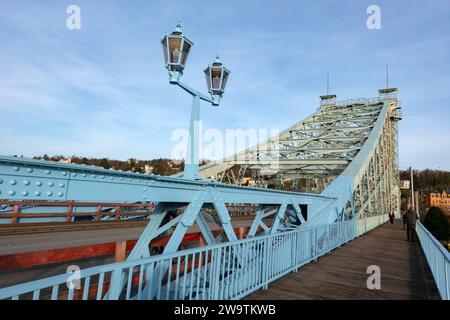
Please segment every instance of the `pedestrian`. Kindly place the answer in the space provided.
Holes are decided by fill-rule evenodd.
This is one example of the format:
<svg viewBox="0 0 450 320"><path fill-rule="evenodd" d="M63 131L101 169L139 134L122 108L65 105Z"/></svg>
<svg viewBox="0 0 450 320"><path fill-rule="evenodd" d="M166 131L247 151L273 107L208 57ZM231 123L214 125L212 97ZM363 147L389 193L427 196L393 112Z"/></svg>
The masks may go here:
<svg viewBox="0 0 450 320"><path fill-rule="evenodd" d="M418 214L414 213L410 208L407 213L407 241L415 242L415 232L416 222L419 218Z"/></svg>
<svg viewBox="0 0 450 320"><path fill-rule="evenodd" d="M395 224L394 223L395 216L393 212L390 212L389 215L389 217L391 224Z"/></svg>
<svg viewBox="0 0 450 320"><path fill-rule="evenodd" d="M402 218L403 216L403 230L405 230L407 226L407 214L408 213L404 212Z"/></svg>

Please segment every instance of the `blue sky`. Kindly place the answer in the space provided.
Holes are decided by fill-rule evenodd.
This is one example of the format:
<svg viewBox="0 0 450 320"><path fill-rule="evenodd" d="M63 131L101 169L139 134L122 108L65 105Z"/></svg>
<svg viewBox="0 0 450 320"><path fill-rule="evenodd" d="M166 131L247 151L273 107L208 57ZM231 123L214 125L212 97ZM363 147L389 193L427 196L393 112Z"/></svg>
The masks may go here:
<svg viewBox="0 0 450 320"><path fill-rule="evenodd" d="M168 84L167 72L164 67L160 40L164 34L173 30L177 20L181 20L184 32L195 43L182 81L206 91L202 69L219 53L224 63L232 71L221 107L215 108L203 103L201 112L205 129L264 128L282 130L317 110L320 95L326 91L326 72L331 72L331 91L341 99L377 96L377 89L385 86L385 62L390 64L390 85L399 87L404 119L400 124L400 167L450 169L450 143L449 134L450 104L450 6L449 0L415 1L342 0L336 1L258 1L254 0L218 1L89 0L51 1L0 0L0 118L1 154L41 155L45 153L126 159L130 157L145 159L170 156L173 143L169 140L174 129L187 127L191 100L182 90ZM66 8L71 4L80 5L82 29L70 31L66 27ZM370 30L366 28L367 7L372 4L380 5L382 30Z"/></svg>

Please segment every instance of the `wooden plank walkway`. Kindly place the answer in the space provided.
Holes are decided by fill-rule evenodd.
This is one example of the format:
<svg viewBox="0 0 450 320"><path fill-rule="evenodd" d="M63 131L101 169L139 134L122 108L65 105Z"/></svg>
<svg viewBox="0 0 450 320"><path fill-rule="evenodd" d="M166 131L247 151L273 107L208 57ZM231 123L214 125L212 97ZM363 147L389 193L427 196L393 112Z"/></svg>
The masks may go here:
<svg viewBox="0 0 450 320"><path fill-rule="evenodd" d="M426 299L439 299L439 295L419 242L412 243L406 241L406 231L402 230L402 221L396 221L393 225L387 223L375 229L322 257L317 261L300 268L297 273L292 273L270 284L268 290L260 290L246 298L252 300L260 299L265 300L288 300L315 299L340 300L344 299L355 300L361 299L366 300L378 299L395 300ZM378 265L381 270L381 290L369 290L366 284L368 276L366 268L371 265Z"/></svg>

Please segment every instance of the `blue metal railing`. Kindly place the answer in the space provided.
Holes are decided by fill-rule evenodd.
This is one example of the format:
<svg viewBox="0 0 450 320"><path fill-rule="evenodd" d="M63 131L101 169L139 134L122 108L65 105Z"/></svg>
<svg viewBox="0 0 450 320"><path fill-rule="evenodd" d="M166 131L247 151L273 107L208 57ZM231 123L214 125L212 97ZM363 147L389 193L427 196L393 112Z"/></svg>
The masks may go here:
<svg viewBox="0 0 450 320"><path fill-rule="evenodd" d="M450 254L436 238L419 222L416 225L416 229L421 245L439 291L440 295L443 300L450 300Z"/></svg>
<svg viewBox="0 0 450 320"><path fill-rule="evenodd" d="M377 215L379 216L374 216L363 218L357 219L357 224L356 235L359 236L371 230L388 221L388 215Z"/></svg>
<svg viewBox="0 0 450 320"><path fill-rule="evenodd" d="M266 288L269 283L289 273L327 253L355 237L355 220L351 220L329 225L305 228L273 235L252 238L235 242L181 251L169 255L153 256L143 259L105 265L81 270L79 276L79 290L66 284L70 275L65 274L0 289L0 299L34 299L70 300L107 299L194 299L212 299L217 300L240 299L261 288Z"/></svg>

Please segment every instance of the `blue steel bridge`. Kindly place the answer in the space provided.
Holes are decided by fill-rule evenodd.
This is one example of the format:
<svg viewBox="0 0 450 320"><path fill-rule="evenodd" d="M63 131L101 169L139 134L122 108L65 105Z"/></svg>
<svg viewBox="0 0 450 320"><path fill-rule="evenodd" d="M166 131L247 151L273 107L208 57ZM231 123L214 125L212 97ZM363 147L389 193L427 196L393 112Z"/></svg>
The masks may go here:
<svg viewBox="0 0 450 320"><path fill-rule="evenodd" d="M61 218L46 216L32 215L38 211L32 203L148 203L154 205L142 234L124 261L81 269L75 278L63 273L6 287L0 289L0 299L240 299L246 297L269 297L264 292L270 295L272 284L275 291L287 285L291 287L290 298L301 298L285 280L306 272L310 275L301 278L297 282L305 281L328 266L339 265L343 271L361 262L362 255L383 255L363 239L370 239L372 246L377 242L387 244L375 236L385 225L391 211L400 219L400 190L399 190L398 151L398 121L401 120L400 101L397 100L397 88L379 90L379 97L336 101L336 95L321 96L320 107L312 115L295 124L275 137L216 163L211 163L200 167L198 179L187 179L181 176L168 177L110 170L85 165L65 164L17 157L0 156L0 200L4 201L0 211L1 224L56 221ZM449 254L419 222L417 226L422 254L413 259L413 265L419 263L419 256L425 257L425 267L430 270L438 298L449 299ZM230 213L232 207L250 208L252 213L245 236L238 236L235 231L235 220ZM187 249L183 246L183 239L195 224L205 245ZM357 243L366 243L359 262L340 253L358 247ZM169 239L161 252L154 253L148 245L163 234ZM17 216L17 203L24 201L29 205L20 207L23 216ZM251 186L243 186L250 178L256 184ZM108 209L113 217L117 208L113 206Z"/></svg>

